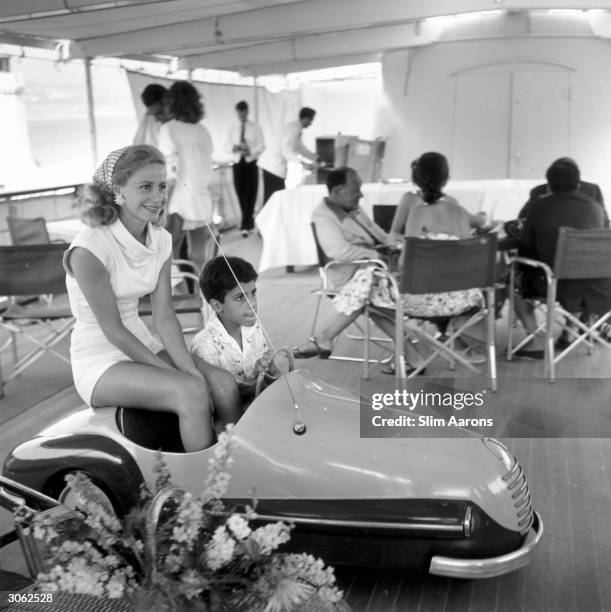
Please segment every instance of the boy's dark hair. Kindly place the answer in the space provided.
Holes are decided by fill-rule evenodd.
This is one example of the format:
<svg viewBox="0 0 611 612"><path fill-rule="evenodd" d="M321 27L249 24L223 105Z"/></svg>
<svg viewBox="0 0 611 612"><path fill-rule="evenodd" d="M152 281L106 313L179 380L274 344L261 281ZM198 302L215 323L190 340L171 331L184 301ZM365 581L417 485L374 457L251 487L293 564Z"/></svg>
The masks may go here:
<svg viewBox="0 0 611 612"><path fill-rule="evenodd" d="M244 111L248 111L249 109L248 105L246 101L242 100L243 101L240 101L236 104L235 109L242 112Z"/></svg>
<svg viewBox="0 0 611 612"><path fill-rule="evenodd" d="M205 298L208 303L213 299L223 302L227 293L237 286L236 277L240 283L246 283L257 280L258 274L250 263L243 259L238 257L226 257L219 256L207 262L202 270L199 281L200 287Z"/></svg>
<svg viewBox="0 0 611 612"><path fill-rule="evenodd" d="M306 118L313 119L316 113L317 112L313 109L309 107L303 107L299 112L299 119L302 119Z"/></svg>
<svg viewBox="0 0 611 612"><path fill-rule="evenodd" d="M578 166L573 160L566 158L560 158L552 163L548 169L546 175L547 182L552 192L570 192L578 189L580 181L580 172Z"/></svg>
<svg viewBox="0 0 611 612"><path fill-rule="evenodd" d="M159 103L163 101L166 95L168 90L162 85L156 83L152 83L145 87L141 94L141 99L143 103L147 108L155 104Z"/></svg>

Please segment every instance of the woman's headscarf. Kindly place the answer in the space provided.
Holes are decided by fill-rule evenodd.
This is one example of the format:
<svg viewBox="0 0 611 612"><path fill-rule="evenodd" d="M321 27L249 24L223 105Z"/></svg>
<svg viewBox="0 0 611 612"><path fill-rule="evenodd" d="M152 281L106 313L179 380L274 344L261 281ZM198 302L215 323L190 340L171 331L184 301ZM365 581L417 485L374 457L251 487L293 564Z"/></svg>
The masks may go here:
<svg viewBox="0 0 611 612"><path fill-rule="evenodd" d="M112 177L116 163L129 147L123 147L111 152L95 172L93 179L111 193L113 190L113 186Z"/></svg>

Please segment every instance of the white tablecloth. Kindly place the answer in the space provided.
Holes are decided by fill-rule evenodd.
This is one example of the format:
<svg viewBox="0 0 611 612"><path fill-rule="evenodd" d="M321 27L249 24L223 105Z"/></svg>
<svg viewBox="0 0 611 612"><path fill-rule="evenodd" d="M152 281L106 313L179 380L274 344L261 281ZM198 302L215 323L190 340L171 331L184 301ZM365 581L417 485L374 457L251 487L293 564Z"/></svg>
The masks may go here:
<svg viewBox="0 0 611 612"><path fill-rule="evenodd" d="M256 224L263 238L263 247L259 267L260 271L270 268L290 265L299 266L315 265L317 261L315 246L310 227L311 213L327 194L326 185L305 185L293 189L274 192L256 218ZM471 213L485 211L490 219L506 221L515 218L527 199L530 189L544 181L538 180L508 180L450 181L444 191L453 196ZM371 217L373 204L398 204L403 194L414 187L409 183L367 183L362 186L363 197L361 201L361 208Z"/></svg>

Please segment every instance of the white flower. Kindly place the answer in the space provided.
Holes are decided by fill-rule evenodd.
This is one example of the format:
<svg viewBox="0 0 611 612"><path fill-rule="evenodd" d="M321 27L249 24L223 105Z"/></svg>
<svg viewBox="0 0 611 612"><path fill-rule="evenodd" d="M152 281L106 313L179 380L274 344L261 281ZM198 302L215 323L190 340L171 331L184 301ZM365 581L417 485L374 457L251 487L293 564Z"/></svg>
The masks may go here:
<svg viewBox="0 0 611 612"><path fill-rule="evenodd" d="M209 568L215 571L227 564L232 560L236 543L234 539L229 536L224 526L221 526L216 529L213 535L212 539L207 548L206 560Z"/></svg>
<svg viewBox="0 0 611 612"><path fill-rule="evenodd" d="M236 538L241 540L247 538L251 534L251 530L246 520L242 517L236 514L232 514L227 520L226 523L228 527L233 534Z"/></svg>
<svg viewBox="0 0 611 612"><path fill-rule="evenodd" d="M282 544L286 542L290 539L290 530L289 526L280 522L275 523L271 523L259 528L252 532L252 536L259 546L262 553L268 553L275 549Z"/></svg>
<svg viewBox="0 0 611 612"><path fill-rule="evenodd" d="M111 599L117 599L122 597L124 593L125 589L124 583L120 581L117 577L111 577L106 586L106 590L107 596Z"/></svg>

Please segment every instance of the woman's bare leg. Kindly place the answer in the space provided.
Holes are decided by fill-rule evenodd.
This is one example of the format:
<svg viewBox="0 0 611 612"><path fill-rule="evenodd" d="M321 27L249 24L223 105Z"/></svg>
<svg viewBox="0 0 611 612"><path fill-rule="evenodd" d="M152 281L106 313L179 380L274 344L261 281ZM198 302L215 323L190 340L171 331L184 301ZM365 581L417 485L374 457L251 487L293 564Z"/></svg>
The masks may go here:
<svg viewBox="0 0 611 612"><path fill-rule="evenodd" d="M394 320L373 312L371 312L371 318L380 329L393 340L395 336L395 325ZM412 367L417 367L421 362L423 358L422 354L410 340L409 338L406 338L404 342L404 354L407 361Z"/></svg>
<svg viewBox="0 0 611 612"><path fill-rule="evenodd" d="M143 408L155 411L171 411L178 415L181 437L185 451L192 452L208 447L213 441L213 435L209 392L205 382L195 377L176 370L167 369L127 361L114 364L102 375L93 392L92 401L93 406L118 406Z"/></svg>
<svg viewBox="0 0 611 612"><path fill-rule="evenodd" d="M322 349L327 349L331 350L333 341L337 336L362 314L363 309L359 309L348 315L339 312L328 326L315 336L318 346ZM308 352L316 349L313 343L309 340L299 345L298 350L304 352Z"/></svg>
<svg viewBox="0 0 611 612"><path fill-rule="evenodd" d="M231 373L221 368L212 365L193 354L194 362L199 371L204 375L214 404L215 412L215 423L218 425L217 430L223 430L228 423L234 423L238 421L242 414L242 402L238 386L236 381Z"/></svg>

